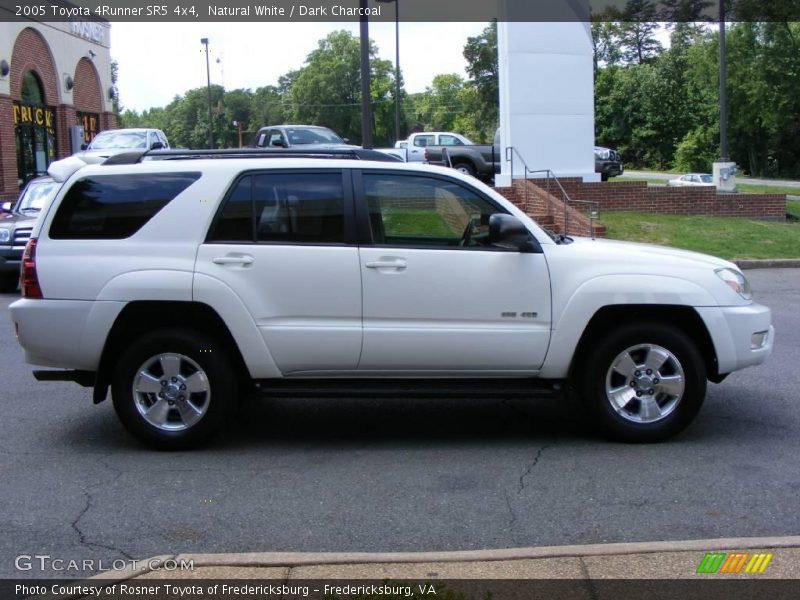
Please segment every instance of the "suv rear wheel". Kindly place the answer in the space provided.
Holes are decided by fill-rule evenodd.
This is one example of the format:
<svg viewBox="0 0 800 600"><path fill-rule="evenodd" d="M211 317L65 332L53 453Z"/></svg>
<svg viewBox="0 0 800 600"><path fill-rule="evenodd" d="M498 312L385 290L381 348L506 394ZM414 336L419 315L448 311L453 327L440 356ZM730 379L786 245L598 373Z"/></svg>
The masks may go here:
<svg viewBox="0 0 800 600"><path fill-rule="evenodd" d="M190 447L206 440L219 430L236 406L238 386L234 371L220 347L210 338L184 329L165 329L146 334L135 341L122 355L112 377L112 393L114 407L122 423L134 436L151 445L166 449L177 449Z"/></svg>
<svg viewBox="0 0 800 600"><path fill-rule="evenodd" d="M665 440L683 430L694 418L702 405L706 391L706 374L704 361L692 340L683 332L658 322L630 324L606 333L604 338L594 346L589 356L575 374L584 399L605 434L614 439L632 442L653 442Z"/></svg>

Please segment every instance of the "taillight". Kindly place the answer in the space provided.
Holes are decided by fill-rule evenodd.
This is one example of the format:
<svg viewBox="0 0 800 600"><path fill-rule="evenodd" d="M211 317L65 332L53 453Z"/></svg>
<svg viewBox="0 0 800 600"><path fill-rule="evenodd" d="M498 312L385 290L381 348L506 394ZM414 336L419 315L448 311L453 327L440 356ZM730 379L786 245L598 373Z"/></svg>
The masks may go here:
<svg viewBox="0 0 800 600"><path fill-rule="evenodd" d="M25 248L22 260L20 288L21 286L22 297L29 298L44 298L38 281L38 277L36 267L36 248L37 242L36 238L30 238Z"/></svg>
<svg viewBox="0 0 800 600"><path fill-rule="evenodd" d="M425 162L429 162L429 154L427 149L425 149L424 152L424 160Z"/></svg>

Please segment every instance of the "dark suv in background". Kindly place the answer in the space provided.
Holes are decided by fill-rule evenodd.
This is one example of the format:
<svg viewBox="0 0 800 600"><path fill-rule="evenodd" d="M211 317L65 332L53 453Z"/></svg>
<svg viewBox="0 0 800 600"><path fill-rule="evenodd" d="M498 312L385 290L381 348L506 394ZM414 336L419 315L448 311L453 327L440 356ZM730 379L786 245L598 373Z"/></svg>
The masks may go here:
<svg viewBox="0 0 800 600"><path fill-rule="evenodd" d="M47 175L30 180L15 203L7 202L0 207L0 292L14 292L17 288L19 278L21 257L38 215L42 209L62 185Z"/></svg>
<svg viewBox="0 0 800 600"><path fill-rule="evenodd" d="M624 167L620 155L612 149L608 148L594 146L595 164L595 172L601 174L602 181L607 181L610 177L621 176L624 172Z"/></svg>

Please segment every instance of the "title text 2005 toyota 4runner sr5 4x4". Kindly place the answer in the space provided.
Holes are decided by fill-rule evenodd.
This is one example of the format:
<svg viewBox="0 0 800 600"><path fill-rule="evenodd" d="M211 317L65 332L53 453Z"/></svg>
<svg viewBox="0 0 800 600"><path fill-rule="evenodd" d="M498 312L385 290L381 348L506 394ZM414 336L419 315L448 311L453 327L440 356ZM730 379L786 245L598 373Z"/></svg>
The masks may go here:
<svg viewBox="0 0 800 600"><path fill-rule="evenodd" d="M37 379L70 379L94 388L95 403L105 399L109 386L118 417L130 432L149 443L172 448L196 444L218 430L244 394L256 390L275 395L385 394L471 394L481 390L509 394L570 390L568 401L578 398L607 435L627 441L660 441L684 429L701 408L708 380L718 382L734 371L763 362L772 352L774 332L769 309L753 302L747 280L734 264L709 256L648 245L552 236L492 189L452 169L363 160L370 151L335 149L320 155L282 153L261 157L238 151L218 157L172 151L120 156L102 165L85 165L75 158L53 164L51 175L66 182L36 223L22 262L22 298L11 305L11 315L28 363L65 370L36 371Z"/></svg>

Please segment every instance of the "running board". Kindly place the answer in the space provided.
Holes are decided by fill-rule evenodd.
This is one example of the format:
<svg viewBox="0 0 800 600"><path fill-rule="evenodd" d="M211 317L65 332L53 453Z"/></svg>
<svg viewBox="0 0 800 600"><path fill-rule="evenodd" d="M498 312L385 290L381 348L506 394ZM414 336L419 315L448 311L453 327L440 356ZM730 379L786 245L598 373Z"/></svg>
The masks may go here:
<svg viewBox="0 0 800 600"><path fill-rule="evenodd" d="M548 398L561 396L563 392L563 380L517 379L367 379L308 379L300 380L278 379L260 380L255 382L255 388L258 393L271 396L286 397L385 397L389 398L404 397L412 398L443 397L491 398L505 397Z"/></svg>
<svg viewBox="0 0 800 600"><path fill-rule="evenodd" d="M33 370L33 376L38 381L69 381L77 383L84 387L93 387L95 383L95 373L90 371L74 370Z"/></svg>

